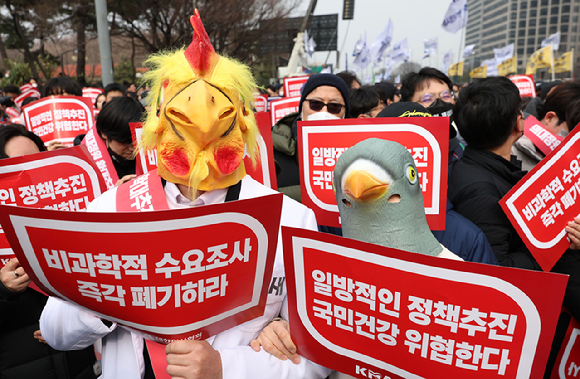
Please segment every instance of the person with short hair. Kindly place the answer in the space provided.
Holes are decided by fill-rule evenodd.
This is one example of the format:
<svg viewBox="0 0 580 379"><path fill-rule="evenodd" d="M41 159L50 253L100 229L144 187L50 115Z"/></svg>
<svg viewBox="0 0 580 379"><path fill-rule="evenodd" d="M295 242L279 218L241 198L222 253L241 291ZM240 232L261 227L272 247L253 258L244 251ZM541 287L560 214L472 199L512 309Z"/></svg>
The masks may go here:
<svg viewBox="0 0 580 379"><path fill-rule="evenodd" d="M378 82L380 83L375 83L375 87L384 95L383 101L387 107L388 106L394 103L401 101L400 90L393 84L389 82Z"/></svg>
<svg viewBox="0 0 580 379"><path fill-rule="evenodd" d="M541 271L541 268L528 249L499 204L500 200L522 179L526 172L522 171L517 159L511 155L511 148L515 141L524 133L524 114L519 108L521 100L518 88L506 77L491 77L471 84L460 92L458 100L454 108L454 118L460 132L468 144L462 158L455 162L449 175L448 196L456 211L477 225L485 234L497 258L500 265ZM570 275L564 299L564 304L576 319L580 321L580 266L579 251L568 249L551 271ZM580 244L574 244L573 249L580 249ZM568 238L576 238L569 231Z"/></svg>
<svg viewBox="0 0 580 379"><path fill-rule="evenodd" d="M357 89L352 90L350 96L351 109L350 116L352 118L373 118L386 107L376 87L370 86L364 86Z"/></svg>
<svg viewBox="0 0 580 379"><path fill-rule="evenodd" d="M361 87L361 83L359 79L357 78L356 74L350 71L343 71L336 74L336 75L344 81L349 89L350 90L356 89Z"/></svg>
<svg viewBox="0 0 580 379"><path fill-rule="evenodd" d="M82 90L78 83L67 77L57 77L51 79L47 81L43 88L43 97L54 96L82 96Z"/></svg>
<svg viewBox="0 0 580 379"><path fill-rule="evenodd" d="M8 96L13 102L14 100L14 99L20 95L20 88L14 85L6 85L4 89L5 96Z"/></svg>
<svg viewBox="0 0 580 379"><path fill-rule="evenodd" d="M126 88L122 85L118 83L109 83L104 89L104 93L106 98L105 101L106 103L115 97L121 97L121 96L125 97L127 96L127 92Z"/></svg>

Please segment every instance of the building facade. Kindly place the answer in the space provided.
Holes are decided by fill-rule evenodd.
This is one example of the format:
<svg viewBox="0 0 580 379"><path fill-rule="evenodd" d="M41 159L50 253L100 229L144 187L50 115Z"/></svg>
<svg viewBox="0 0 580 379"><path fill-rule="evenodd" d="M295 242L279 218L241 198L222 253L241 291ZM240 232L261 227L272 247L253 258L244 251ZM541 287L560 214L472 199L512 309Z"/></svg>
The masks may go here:
<svg viewBox="0 0 580 379"><path fill-rule="evenodd" d="M562 32L559 48L555 53L556 58L574 47L574 77L580 66L580 36L579 32L580 0L468 0L468 22L465 32L465 45L476 44L475 54L466 60L467 69L471 69L479 66L481 62L494 57L493 49L503 47L511 43L515 44L514 52L517 56L518 66L518 74L525 73L527 58L535 51L541 47L542 40L558 31ZM536 80L544 80L552 77L547 69L539 69L536 75ZM555 75L560 78L570 78L573 73L563 73Z"/></svg>

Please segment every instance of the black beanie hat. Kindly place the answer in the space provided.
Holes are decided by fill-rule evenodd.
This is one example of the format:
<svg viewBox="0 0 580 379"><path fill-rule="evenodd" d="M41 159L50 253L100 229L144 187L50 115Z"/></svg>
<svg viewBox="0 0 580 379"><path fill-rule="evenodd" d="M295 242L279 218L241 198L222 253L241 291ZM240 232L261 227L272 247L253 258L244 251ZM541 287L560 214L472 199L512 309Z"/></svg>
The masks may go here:
<svg viewBox="0 0 580 379"><path fill-rule="evenodd" d="M344 80L337 76L338 75L323 73L325 74L317 74L310 76L308 80L302 88L301 92L301 96L299 108L299 113L301 116L302 109L302 105L308 94L310 93L318 87L323 86L330 86L334 87L339 90L342 96L345 103L345 118L350 116L350 95L349 90Z"/></svg>

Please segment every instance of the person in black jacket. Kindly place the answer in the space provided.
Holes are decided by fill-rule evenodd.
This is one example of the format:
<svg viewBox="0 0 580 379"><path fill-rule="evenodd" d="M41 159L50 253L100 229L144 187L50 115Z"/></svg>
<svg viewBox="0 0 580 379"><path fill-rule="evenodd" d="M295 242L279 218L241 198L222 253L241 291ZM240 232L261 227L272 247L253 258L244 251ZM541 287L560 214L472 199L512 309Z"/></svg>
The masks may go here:
<svg viewBox="0 0 580 379"><path fill-rule="evenodd" d="M39 378L48 379L95 379L100 370L98 363L95 369L96 358L92 347L78 351L64 352L55 350L43 342L39 329L39 319L48 298L47 296L29 287L30 279L15 257L0 269L0 378L7 379ZM10 124L0 126L0 159L36 153L46 150L40 137L28 131L21 125Z"/></svg>
<svg viewBox="0 0 580 379"><path fill-rule="evenodd" d="M461 91L453 112L455 121L461 134L468 144L461 159L455 162L449 176L448 196L456 211L477 225L485 234L497 258L500 265L535 270L542 270L518 234L499 204L500 199L526 174L521 168L521 164L511 153L511 148L515 141L523 135L524 125L524 115L519 109L521 100L517 87L508 79L504 77L486 78L470 85ZM551 271L570 275L564 299L564 304L576 319L580 321L580 250L568 249Z"/></svg>

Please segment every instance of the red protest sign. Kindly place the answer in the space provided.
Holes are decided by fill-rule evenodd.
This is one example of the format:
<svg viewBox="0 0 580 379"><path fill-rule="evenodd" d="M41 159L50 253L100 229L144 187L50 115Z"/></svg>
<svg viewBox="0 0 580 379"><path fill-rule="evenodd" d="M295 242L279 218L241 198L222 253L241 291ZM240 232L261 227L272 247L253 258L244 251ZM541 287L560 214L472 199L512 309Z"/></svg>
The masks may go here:
<svg viewBox="0 0 580 379"><path fill-rule="evenodd" d="M22 103L26 98L31 97L35 97L40 98L41 96L40 92L36 89L32 87L33 88L22 92L19 96L14 99L14 103L20 108L22 107Z"/></svg>
<svg viewBox="0 0 580 379"><path fill-rule="evenodd" d="M269 124L269 113L263 113L259 112L254 114L260 133L258 144L260 156L253 167L251 160L248 156L244 156L244 161L246 172L255 180L277 191L277 186L275 166L273 154L273 145L271 131L271 127ZM137 163L136 168L137 175L141 175L157 168L157 158L156 149L149 149L144 152L139 149L136 158ZM142 141L142 123L130 123L130 126L136 151L139 145Z"/></svg>
<svg viewBox="0 0 580 379"><path fill-rule="evenodd" d="M569 379L578 378L580 370L580 338L577 337L580 335L580 323L571 317L569 325L551 374L551 379Z"/></svg>
<svg viewBox="0 0 580 379"><path fill-rule="evenodd" d="M96 88L86 87L82 89L82 96L90 99L90 100L94 107L94 105L98 96L103 93L104 93L104 90L100 88Z"/></svg>
<svg viewBox="0 0 580 379"><path fill-rule="evenodd" d="M449 118L444 117L420 118L408 118L346 119L345 120L298 122L299 161L301 180L301 202L315 211L318 224L336 227L340 227L340 217L332 184L333 172L337 159L346 149L368 138L378 138L398 142L408 149L415 160L424 199L427 220L432 230L444 230L445 223L447 183L448 139Z"/></svg>
<svg viewBox="0 0 580 379"><path fill-rule="evenodd" d="M580 178L576 178L580 173L580 164L577 157L580 152L580 143L576 142L580 139L579 130L574 129L564 141L551 153L538 164L503 197L500 204L516 230L538 263L544 271L549 271L571 244L567 241L565 228L568 222L573 220L580 212L580 202L575 201L580 193Z"/></svg>
<svg viewBox="0 0 580 379"><path fill-rule="evenodd" d="M300 76L298 77L287 77L283 79L284 83L284 93L285 97L301 97L301 90L303 86L308 80L310 76Z"/></svg>
<svg viewBox="0 0 580 379"><path fill-rule="evenodd" d="M254 97L254 107L256 110L256 112L267 112L268 110L268 95L263 94L259 94L259 95L255 94Z"/></svg>
<svg viewBox="0 0 580 379"><path fill-rule="evenodd" d="M520 92L520 96L525 97L536 97L536 90L533 75L512 75L508 77L518 88Z"/></svg>
<svg viewBox="0 0 580 379"><path fill-rule="evenodd" d="M81 97L69 96L51 96L39 100L24 107L23 112L25 124L28 129L36 134L48 145L49 142L57 140L72 147L74 139L77 135L87 133L94 126L93 107L89 99Z"/></svg>
<svg viewBox="0 0 580 379"><path fill-rule="evenodd" d="M567 280L566 276L562 275L456 261L406 252L322 233L282 227L288 296L290 329L299 354L319 364L356 377L379 378L430 378L434 377L449 378L542 378Z"/></svg>
<svg viewBox="0 0 580 379"><path fill-rule="evenodd" d="M525 120L524 135L530 139L536 147L540 149L544 155L548 155L552 151L562 142L564 138L560 136L555 135L546 129L541 122L536 119L535 117L530 115Z"/></svg>
<svg viewBox="0 0 580 379"><path fill-rule="evenodd" d="M0 160L0 204L14 205L18 206L73 211L84 211L92 200L102 194L106 189L104 181L86 148L87 147L76 147ZM0 233L0 268L14 255L3 233Z"/></svg>
<svg viewBox="0 0 580 379"><path fill-rule="evenodd" d="M103 176L103 177L108 190L114 187L119 178L104 141L99 135L95 124L87 133L81 143L81 145L85 145Z"/></svg>
<svg viewBox="0 0 580 379"><path fill-rule="evenodd" d="M43 210L4 206L0 206L0 222L20 262L26 271L45 292L72 302L101 316L142 332L146 338L165 343L175 339L204 339L249 320L263 315L276 250L282 203L282 194L188 209L153 212L101 213L54 212ZM131 249L118 249L129 244Z"/></svg>
<svg viewBox="0 0 580 379"><path fill-rule="evenodd" d="M271 101L270 104L271 121L271 125L275 125L280 119L289 114L294 112L298 112L300 101L300 97L295 97L291 98L284 98L279 100Z"/></svg>

